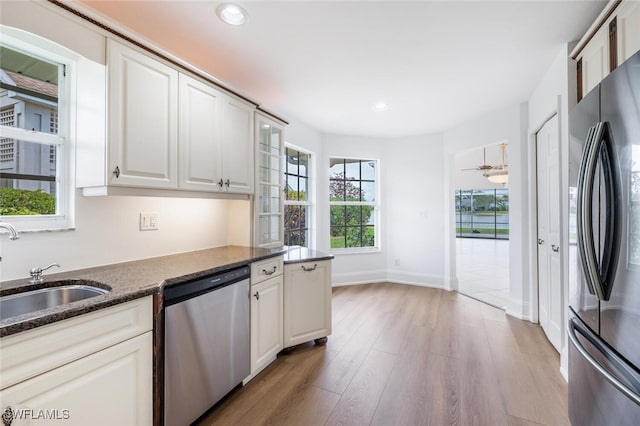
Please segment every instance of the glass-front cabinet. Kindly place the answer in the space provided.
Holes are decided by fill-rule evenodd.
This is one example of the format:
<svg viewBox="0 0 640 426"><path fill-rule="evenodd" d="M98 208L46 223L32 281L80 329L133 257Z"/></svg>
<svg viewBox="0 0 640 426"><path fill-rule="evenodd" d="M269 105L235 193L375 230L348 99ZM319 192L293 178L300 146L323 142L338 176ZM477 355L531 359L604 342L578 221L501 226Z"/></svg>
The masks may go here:
<svg viewBox="0 0 640 426"><path fill-rule="evenodd" d="M259 247L275 248L283 246L283 161L284 139L284 123L275 120L260 113L256 113L256 174L255 217L254 244Z"/></svg>

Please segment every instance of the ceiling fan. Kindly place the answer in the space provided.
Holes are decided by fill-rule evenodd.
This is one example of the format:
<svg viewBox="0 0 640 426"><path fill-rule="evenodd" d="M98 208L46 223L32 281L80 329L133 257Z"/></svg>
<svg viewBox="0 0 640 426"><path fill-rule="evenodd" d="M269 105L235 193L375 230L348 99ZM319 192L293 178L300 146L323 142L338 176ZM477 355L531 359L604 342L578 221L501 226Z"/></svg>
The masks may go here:
<svg viewBox="0 0 640 426"><path fill-rule="evenodd" d="M505 152L507 144L503 142L500 146L502 150L502 163L498 165L493 165L487 164L486 159L486 148L483 148L483 163L478 166L473 168L461 169L463 171L482 171L484 172L492 170L507 170L507 165L505 161Z"/></svg>

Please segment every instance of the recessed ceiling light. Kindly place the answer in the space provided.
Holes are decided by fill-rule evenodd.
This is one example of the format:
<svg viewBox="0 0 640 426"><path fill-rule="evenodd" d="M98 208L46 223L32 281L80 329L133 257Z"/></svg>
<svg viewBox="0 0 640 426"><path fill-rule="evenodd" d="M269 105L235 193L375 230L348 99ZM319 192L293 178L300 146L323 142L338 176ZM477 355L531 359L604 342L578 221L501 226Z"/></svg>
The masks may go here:
<svg viewBox="0 0 640 426"><path fill-rule="evenodd" d="M233 3L222 3L216 8L216 12L219 17L225 22L231 25L235 25L236 26L244 24L248 18L248 13L245 9L238 5Z"/></svg>
<svg viewBox="0 0 640 426"><path fill-rule="evenodd" d="M385 111L388 109L388 105L386 103L382 102L378 102L373 106L373 110L376 111L380 112Z"/></svg>

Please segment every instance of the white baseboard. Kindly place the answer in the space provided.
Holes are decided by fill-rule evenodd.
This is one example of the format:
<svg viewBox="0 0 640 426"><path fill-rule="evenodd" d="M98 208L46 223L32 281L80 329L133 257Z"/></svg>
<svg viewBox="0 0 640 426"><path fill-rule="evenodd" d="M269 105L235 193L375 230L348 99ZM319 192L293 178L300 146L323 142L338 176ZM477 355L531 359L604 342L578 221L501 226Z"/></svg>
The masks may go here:
<svg viewBox="0 0 640 426"><path fill-rule="evenodd" d="M560 371L566 382L567 381L568 383L568 347L566 344L562 349L561 355L560 358Z"/></svg>
<svg viewBox="0 0 640 426"><path fill-rule="evenodd" d="M332 286L340 286L360 284L384 282L387 281L387 275L386 270L371 270L373 271L354 272L335 274L332 275Z"/></svg>
<svg viewBox="0 0 640 426"><path fill-rule="evenodd" d="M509 300L509 304L507 307L506 314L513 317L522 320L532 321L528 313L529 311L529 307L528 303L522 303L522 301L511 298Z"/></svg>
<svg viewBox="0 0 640 426"><path fill-rule="evenodd" d="M374 271L345 273L341 274L334 274L332 277L332 286L335 287L364 284L385 282L389 282L435 288L444 288L444 281L443 277L433 275L407 272L392 270L376 270Z"/></svg>
<svg viewBox="0 0 640 426"><path fill-rule="evenodd" d="M414 273L395 270L389 270L387 273L387 280L391 282L434 288L444 288L444 279L442 276L438 276L431 274Z"/></svg>

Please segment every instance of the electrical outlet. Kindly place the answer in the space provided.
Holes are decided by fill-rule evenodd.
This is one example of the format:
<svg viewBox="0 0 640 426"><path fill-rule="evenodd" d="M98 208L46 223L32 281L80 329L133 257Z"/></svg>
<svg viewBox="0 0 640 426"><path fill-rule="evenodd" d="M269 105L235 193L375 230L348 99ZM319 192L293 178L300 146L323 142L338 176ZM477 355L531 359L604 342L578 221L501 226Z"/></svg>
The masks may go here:
<svg viewBox="0 0 640 426"><path fill-rule="evenodd" d="M159 230L158 221L158 213L140 213L140 218L139 227L140 231Z"/></svg>

